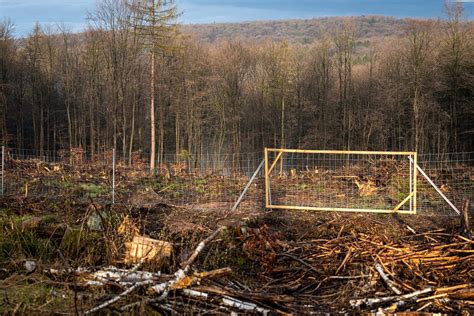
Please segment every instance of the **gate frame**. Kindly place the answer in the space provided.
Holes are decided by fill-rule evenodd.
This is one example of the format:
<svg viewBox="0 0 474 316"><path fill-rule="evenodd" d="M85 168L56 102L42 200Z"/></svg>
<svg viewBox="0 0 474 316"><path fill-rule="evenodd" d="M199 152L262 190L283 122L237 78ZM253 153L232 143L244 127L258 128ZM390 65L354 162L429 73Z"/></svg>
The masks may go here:
<svg viewBox="0 0 474 316"><path fill-rule="evenodd" d="M264 148L264 155L265 199L266 208L271 209L299 210L320 211L360 212L373 213L389 213L412 214L416 214L417 206L416 200L417 194L417 186L416 182L417 176L417 152L402 152L380 151L355 151L333 150L309 150L295 149L273 148ZM395 155L406 156L410 163L409 165L410 173L410 194L403 200L392 210L378 209L341 208L327 207L296 206L286 205L274 205L271 199L270 175L278 162L284 153L320 154L365 155ZM268 154L271 152L278 153L270 166ZM398 210L409 201L410 203L410 210Z"/></svg>

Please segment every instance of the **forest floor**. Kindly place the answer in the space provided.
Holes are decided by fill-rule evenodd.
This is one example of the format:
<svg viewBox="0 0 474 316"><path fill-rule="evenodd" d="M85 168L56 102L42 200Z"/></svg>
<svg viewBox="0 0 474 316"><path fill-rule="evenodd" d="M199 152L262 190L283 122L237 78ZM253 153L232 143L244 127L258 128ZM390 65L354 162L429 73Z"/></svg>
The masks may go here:
<svg viewBox="0 0 474 316"><path fill-rule="evenodd" d="M67 195L49 194L39 197L26 192L2 197L0 203L0 314L82 314L111 299L118 299L101 310L105 313L191 314L200 313L225 314L236 312L250 314L315 314L327 312L362 313L371 312L470 313L474 313L474 242L460 234L460 218L444 216L361 214L268 210L255 203L247 203L230 215L228 205L203 201L199 207L173 205L157 197L158 188L130 196L129 203L111 205L95 194L81 195L74 189ZM124 261L126 246L134 236L120 229L126 221L132 233L170 243L171 249L169 255L134 266ZM172 286L168 294L161 299L150 291L151 285L171 281L199 244L219 228L218 234L206 244L194 263L188 276ZM135 288L125 295L120 295L137 284L124 282L133 274L146 272L146 285ZM110 275L118 271L125 274L112 280ZM206 188L207 183L201 181L193 184ZM61 181L68 183L63 173Z"/></svg>

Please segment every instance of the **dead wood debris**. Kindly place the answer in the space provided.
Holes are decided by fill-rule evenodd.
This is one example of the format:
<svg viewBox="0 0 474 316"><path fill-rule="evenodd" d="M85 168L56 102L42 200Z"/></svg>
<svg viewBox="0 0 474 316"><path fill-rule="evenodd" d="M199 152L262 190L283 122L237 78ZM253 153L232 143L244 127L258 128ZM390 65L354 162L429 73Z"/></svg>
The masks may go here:
<svg viewBox="0 0 474 316"><path fill-rule="evenodd" d="M339 232L336 237L290 241L282 239L281 234L271 232L267 226L241 229L237 239L242 241L242 250L250 261L257 265L259 277L250 275L259 285L248 284L234 275L233 269L226 267L210 271L198 272L190 268L199 253L217 236L223 232L221 228L200 243L193 254L177 273L170 275L137 270L141 263L129 270L110 267L92 271L85 269L72 271L62 270L49 270L48 274L58 276L73 273L78 284L121 290L106 302L89 309L88 314L113 304L122 311L137 308L143 304L170 312L181 313L189 310L205 312L216 311L262 314L305 313L311 311L336 311L343 312L366 311L389 313L407 311L431 311L451 313L472 309L474 303L474 241L459 235L452 235L440 229L412 235L402 236L395 240L386 236L352 232ZM132 294L141 289L146 296Z"/></svg>
<svg viewBox="0 0 474 316"><path fill-rule="evenodd" d="M462 310L466 300L472 300L474 273L474 242L458 235L453 236L438 231L434 231L410 237L398 242L389 241L381 236L369 236L362 233L343 236L336 238L312 240L281 247L279 241L266 239L262 241L263 247L255 247L254 254L266 269L272 261L272 270L267 274L278 280L278 284L286 284L288 288L279 290L289 292L293 296L324 298L318 303L326 303L331 310L339 310L348 303L354 309L376 311L382 307L385 312L406 311L413 311L425 306L427 302L433 302L433 310L449 312ZM273 292L277 284L271 283ZM269 250L262 254L262 249ZM444 286L453 284L456 286Z"/></svg>

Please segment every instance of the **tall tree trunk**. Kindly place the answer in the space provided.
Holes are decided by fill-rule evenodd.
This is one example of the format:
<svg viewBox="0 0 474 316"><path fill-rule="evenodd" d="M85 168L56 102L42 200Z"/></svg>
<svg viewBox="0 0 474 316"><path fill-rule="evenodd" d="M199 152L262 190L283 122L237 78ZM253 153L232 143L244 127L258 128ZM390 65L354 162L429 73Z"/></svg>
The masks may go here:
<svg viewBox="0 0 474 316"><path fill-rule="evenodd" d="M155 54L153 48L151 53L150 74L150 129L151 127L150 134L150 143L151 141L150 148L150 173L153 173L155 168L155 153L156 149L155 132Z"/></svg>
<svg viewBox="0 0 474 316"><path fill-rule="evenodd" d="M129 161L128 163L130 167L132 164L132 158L133 144L135 128L135 118L136 100L135 91L133 97L132 109L131 128L130 140L129 147Z"/></svg>
<svg viewBox="0 0 474 316"><path fill-rule="evenodd" d="M285 101L283 96L281 106L281 131L280 148L285 148ZM284 158L281 158L280 161L280 176L282 176L283 170L283 166Z"/></svg>
<svg viewBox="0 0 474 316"><path fill-rule="evenodd" d="M91 158L95 156L95 145L94 126L94 120L93 109L93 105L92 88L89 93L91 94L91 96L89 102L89 117L90 123L89 121L90 135L90 144Z"/></svg>
<svg viewBox="0 0 474 316"><path fill-rule="evenodd" d="M66 96L66 108L68 123L69 149L70 149L73 147L72 142L73 138L72 137L72 124L70 107L69 96Z"/></svg>
<svg viewBox="0 0 474 316"><path fill-rule="evenodd" d="M164 99L165 98L161 97L161 104L158 105L159 111L159 140L158 157L158 161L160 164L164 162L163 160L164 156L164 140L165 136L164 125L164 108L163 110L164 104Z"/></svg>
<svg viewBox="0 0 474 316"><path fill-rule="evenodd" d="M180 119L180 115L179 110L176 106L175 123L175 153L176 157L175 159L178 163L179 161L179 156L181 147L180 130L180 123L181 125Z"/></svg>
<svg viewBox="0 0 474 316"><path fill-rule="evenodd" d="M125 103L122 99L122 151L124 164L127 156L127 132L126 134L127 126L126 108Z"/></svg>
<svg viewBox="0 0 474 316"><path fill-rule="evenodd" d="M39 125L40 123L39 130L39 134L40 132L39 139L39 153L40 157L42 157L44 153L44 109L43 104L42 104L40 106L40 120ZM40 102L42 103L42 100Z"/></svg>

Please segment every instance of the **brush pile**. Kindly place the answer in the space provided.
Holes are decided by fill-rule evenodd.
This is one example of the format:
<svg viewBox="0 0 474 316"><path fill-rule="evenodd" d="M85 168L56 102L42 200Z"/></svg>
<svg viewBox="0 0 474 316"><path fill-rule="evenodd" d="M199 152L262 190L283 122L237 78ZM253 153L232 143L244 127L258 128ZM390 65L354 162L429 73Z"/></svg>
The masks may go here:
<svg viewBox="0 0 474 316"><path fill-rule="evenodd" d="M298 229L274 229L283 223L258 223L236 227L219 229L213 238L207 239L201 256L185 274L181 268L174 274L142 271L140 263L128 270L111 267L94 270L78 270L73 272L75 284L85 289L89 287L99 287L106 291L89 306L81 305L81 312L96 311L98 307L116 311L152 309L165 313L183 313L242 312L260 314L305 314L313 312L400 312L405 311L459 313L465 311L474 311L474 241L470 240L444 228L415 233L408 231L398 223L387 221L390 217L382 218L354 216L336 216L332 218L319 218L313 217L313 231L302 234L305 228L301 221ZM71 272L47 271L48 275L55 274L55 281ZM215 269L208 269L211 261L223 265ZM155 292L163 284L170 285L165 292ZM220 254L226 257L215 261L211 257ZM383 228L388 225L392 225L392 231ZM229 249L233 249L233 257L229 257ZM285 219L285 224L297 224Z"/></svg>
<svg viewBox="0 0 474 316"><path fill-rule="evenodd" d="M465 308L474 307L474 242L458 235L451 235L442 230L437 230L404 236L396 240L382 234L373 235L354 231L344 232L344 226L335 238L323 238L304 240L293 242L283 242L267 232L265 228L251 232L249 238L244 244L244 250L261 265L265 272L264 276L268 281L259 289L269 297L264 300L252 297L257 301L285 312L295 313L308 312L315 309L350 312L355 310L392 312L399 311L428 311L459 312Z"/></svg>

